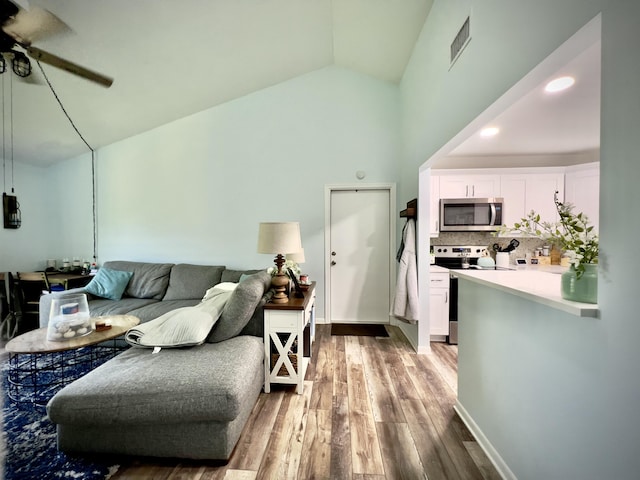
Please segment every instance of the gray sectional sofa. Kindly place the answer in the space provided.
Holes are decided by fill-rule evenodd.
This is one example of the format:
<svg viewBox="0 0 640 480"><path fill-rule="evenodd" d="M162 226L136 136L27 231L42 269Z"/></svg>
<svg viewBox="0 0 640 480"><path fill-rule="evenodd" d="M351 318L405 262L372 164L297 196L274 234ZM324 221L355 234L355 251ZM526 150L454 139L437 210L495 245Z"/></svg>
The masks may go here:
<svg viewBox="0 0 640 480"><path fill-rule="evenodd" d="M92 316L112 314L132 314L146 322L172 309L198 304L208 288L222 282L239 282L204 344L195 347L163 349L155 354L152 349L132 347L59 391L46 406L49 417L57 425L58 445L62 451L73 453L83 452L200 459L228 460L264 384L263 307L272 294L269 274L265 271L237 271L218 266L179 265L132 262L107 262L103 266L116 270L133 272L121 300L107 300L89 295L89 306ZM50 294L42 298L41 308L47 308ZM54 295L82 292L82 288Z"/></svg>
<svg viewBox="0 0 640 480"><path fill-rule="evenodd" d="M221 282L239 282L242 275L257 273L260 270L233 270L220 266L212 266L185 264L153 263L122 261L109 261L104 263L103 268L133 273L120 300L112 300L87 294L91 316L130 314L139 318L141 322L152 320L167 312L181 307L194 306L201 301L207 289ZM40 327L47 326L51 299L57 296L79 293L86 293L86 286L40 297Z"/></svg>

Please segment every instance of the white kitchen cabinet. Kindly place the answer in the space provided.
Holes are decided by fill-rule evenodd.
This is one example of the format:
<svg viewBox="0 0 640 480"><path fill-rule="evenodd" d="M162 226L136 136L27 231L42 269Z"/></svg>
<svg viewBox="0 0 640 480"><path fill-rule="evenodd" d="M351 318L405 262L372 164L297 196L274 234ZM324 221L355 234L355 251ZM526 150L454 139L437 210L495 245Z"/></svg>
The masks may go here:
<svg viewBox="0 0 640 480"><path fill-rule="evenodd" d="M503 224L513 228L514 223L518 222L532 210L540 214L542 221L554 222L558 220L557 210L554 201L554 194L557 190L559 201L564 201L564 173L520 173L518 174L506 174L500 176L500 196L504 199Z"/></svg>
<svg viewBox="0 0 640 480"><path fill-rule="evenodd" d="M430 272L429 306L430 335L449 335L449 272Z"/></svg>
<svg viewBox="0 0 640 480"><path fill-rule="evenodd" d="M439 234L439 207L440 203L439 201L440 197L439 184L439 177L432 175L430 178L430 224L430 237L437 237Z"/></svg>
<svg viewBox="0 0 640 480"><path fill-rule="evenodd" d="M574 207L574 213L583 213L589 218L589 224L595 226L594 230L598 232L599 220L599 187L600 175L599 162L568 167L565 176L565 202L571 203Z"/></svg>
<svg viewBox="0 0 640 480"><path fill-rule="evenodd" d="M439 191L440 189L440 198L487 198L500 196L500 176L496 174L481 174L477 175L444 175L440 176Z"/></svg>

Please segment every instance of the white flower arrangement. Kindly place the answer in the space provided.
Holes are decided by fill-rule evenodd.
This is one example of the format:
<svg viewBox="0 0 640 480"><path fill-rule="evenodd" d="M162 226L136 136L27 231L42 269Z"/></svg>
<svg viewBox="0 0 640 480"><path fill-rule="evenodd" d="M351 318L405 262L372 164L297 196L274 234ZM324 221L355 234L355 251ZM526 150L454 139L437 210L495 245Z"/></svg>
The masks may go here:
<svg viewBox="0 0 640 480"><path fill-rule="evenodd" d="M585 271L585 264L598 264L599 242L598 236L593 232L594 227L588 224L588 217L582 213L573 214L573 205L558 201L558 191L554 195L554 202L560 218L560 222L549 222L541 221L540 215L533 210L511 228L504 226L497 233L519 233L524 235L537 237L555 245L566 253L569 258L570 263L575 269L577 278L581 278Z"/></svg>
<svg viewBox="0 0 640 480"><path fill-rule="evenodd" d="M289 268L293 271L298 279L301 272L300 266L296 263L291 260L286 260L282 267L282 270L285 274ZM277 273L277 266L267 268L267 272L272 276Z"/></svg>

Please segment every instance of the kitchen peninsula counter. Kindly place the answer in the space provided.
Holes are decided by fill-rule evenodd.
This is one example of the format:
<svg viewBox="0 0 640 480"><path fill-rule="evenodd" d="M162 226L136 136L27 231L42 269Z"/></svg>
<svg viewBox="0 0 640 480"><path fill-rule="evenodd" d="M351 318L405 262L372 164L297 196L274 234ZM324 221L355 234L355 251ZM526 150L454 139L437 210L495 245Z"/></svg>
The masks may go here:
<svg viewBox="0 0 640 480"><path fill-rule="evenodd" d="M598 317L598 305L569 301L561 298L561 270L546 270L533 267L529 268L506 270L483 270L475 269L454 271L459 278L464 279L509 293L580 317Z"/></svg>

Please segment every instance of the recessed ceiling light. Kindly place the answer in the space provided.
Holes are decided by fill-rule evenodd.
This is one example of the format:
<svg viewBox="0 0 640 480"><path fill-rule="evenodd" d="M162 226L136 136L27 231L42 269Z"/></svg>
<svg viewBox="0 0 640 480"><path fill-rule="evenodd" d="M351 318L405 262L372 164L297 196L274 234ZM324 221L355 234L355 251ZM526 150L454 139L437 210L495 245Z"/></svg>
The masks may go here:
<svg viewBox="0 0 640 480"><path fill-rule="evenodd" d="M575 81L574 77L567 76L563 76L565 77L560 77L549 82L545 87L545 91L549 93L553 93L561 91L569 88L574 85Z"/></svg>
<svg viewBox="0 0 640 480"><path fill-rule="evenodd" d="M498 127L488 127L481 130L480 135L483 137L491 137L497 135L500 131Z"/></svg>

